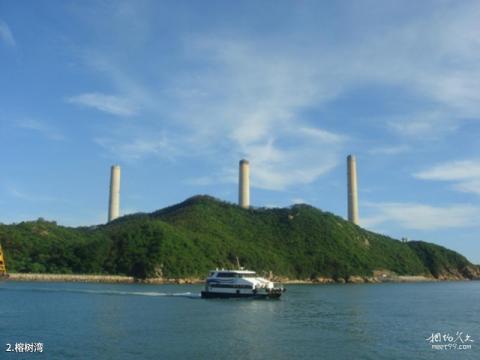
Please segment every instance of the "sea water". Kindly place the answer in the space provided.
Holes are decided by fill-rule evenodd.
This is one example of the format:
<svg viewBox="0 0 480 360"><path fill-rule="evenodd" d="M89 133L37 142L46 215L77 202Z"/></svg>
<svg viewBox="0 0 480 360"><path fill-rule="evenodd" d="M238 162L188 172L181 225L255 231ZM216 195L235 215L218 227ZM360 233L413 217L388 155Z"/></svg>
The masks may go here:
<svg viewBox="0 0 480 360"><path fill-rule="evenodd" d="M271 359L480 359L480 282L468 282L397 283L345 285L289 285L281 300L206 300L199 297L200 285L119 285L104 284L9 282L0 283L0 359Z"/></svg>

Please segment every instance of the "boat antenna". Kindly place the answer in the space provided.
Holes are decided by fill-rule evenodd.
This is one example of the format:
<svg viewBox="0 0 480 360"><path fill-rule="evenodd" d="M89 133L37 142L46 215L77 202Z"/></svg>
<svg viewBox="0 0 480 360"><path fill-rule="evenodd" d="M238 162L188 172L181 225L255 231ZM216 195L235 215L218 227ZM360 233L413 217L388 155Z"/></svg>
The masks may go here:
<svg viewBox="0 0 480 360"><path fill-rule="evenodd" d="M241 268L238 256L236 256L237 266L238 269L242 269Z"/></svg>

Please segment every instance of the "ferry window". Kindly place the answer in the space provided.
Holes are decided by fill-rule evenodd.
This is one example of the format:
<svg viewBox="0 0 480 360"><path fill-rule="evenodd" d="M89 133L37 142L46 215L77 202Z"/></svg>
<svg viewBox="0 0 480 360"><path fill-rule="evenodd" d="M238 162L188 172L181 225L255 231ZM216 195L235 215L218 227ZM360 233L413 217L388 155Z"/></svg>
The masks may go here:
<svg viewBox="0 0 480 360"><path fill-rule="evenodd" d="M218 273L217 277L234 277L234 274L233 273L229 273L225 272L223 273Z"/></svg>

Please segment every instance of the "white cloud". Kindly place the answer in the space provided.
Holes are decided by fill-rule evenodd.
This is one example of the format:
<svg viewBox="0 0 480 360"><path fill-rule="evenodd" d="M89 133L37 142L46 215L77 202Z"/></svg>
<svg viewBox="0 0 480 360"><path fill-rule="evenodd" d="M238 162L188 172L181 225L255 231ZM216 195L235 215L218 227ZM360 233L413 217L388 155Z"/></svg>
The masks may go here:
<svg viewBox="0 0 480 360"><path fill-rule="evenodd" d="M454 161L441 164L435 166L423 171L414 174L414 176L420 179L431 180L441 180L445 181L452 180L463 180L475 178L480 178L480 161L470 160L463 160L461 161Z"/></svg>
<svg viewBox="0 0 480 360"><path fill-rule="evenodd" d="M25 119L16 122L16 126L19 128L36 132L52 140L61 141L66 139L64 135L56 129L49 125L43 122L37 120L31 119Z"/></svg>
<svg viewBox="0 0 480 360"><path fill-rule="evenodd" d="M389 129L404 137L415 138L425 140L432 139L436 139L454 131L458 128L458 122L453 115L449 115L447 109L442 112L436 111L419 113L408 116L398 116L387 121L387 125Z"/></svg>
<svg viewBox="0 0 480 360"><path fill-rule="evenodd" d="M461 160L459 161L453 161L437 165L425 170L413 174L414 177L424 180L445 181L449 181L454 182L453 188L459 191L473 193L480 195L480 160Z"/></svg>
<svg viewBox="0 0 480 360"><path fill-rule="evenodd" d="M310 183L336 166L340 159L346 136L311 125L300 115L302 111L334 97L333 87L334 80L316 61L307 61L299 55L293 55L283 50L267 51L252 41L230 41L213 37L197 37L186 44L189 57L201 59L215 66L215 72L200 73L180 79L176 88L196 89L186 100L179 98L175 99L178 105L170 115L181 122L187 120L186 127L194 133L193 142L204 143L216 139L214 143L226 141L231 151L227 160L229 164L243 156L250 160L252 172L252 186L265 189L282 190L297 184ZM225 178L236 181L236 176L225 170Z"/></svg>
<svg viewBox="0 0 480 360"><path fill-rule="evenodd" d="M250 161L252 172L252 186L265 189L276 190L283 190L294 185L311 183L317 178L333 169L341 160L341 151L343 144L339 135L331 134L327 140L320 140L317 133L306 133L291 128L270 130L277 135L277 139L270 138L259 144L255 143L243 145L243 153Z"/></svg>
<svg viewBox="0 0 480 360"><path fill-rule="evenodd" d="M299 129L299 133L316 140L329 144L339 144L347 140L346 136L333 133L322 129L314 128L310 128L304 127Z"/></svg>
<svg viewBox="0 0 480 360"><path fill-rule="evenodd" d="M361 225L368 228L375 227L378 225L386 223L392 223L406 229L421 230L437 230L451 228L461 228L479 225L480 209L475 206L462 204L446 206L445 207L433 206L415 203L379 203L366 205L372 208L374 213L372 216L361 219Z"/></svg>
<svg viewBox="0 0 480 360"><path fill-rule="evenodd" d="M11 31L8 25L4 21L0 20L0 39L4 41L7 45L11 46L15 46L16 44L15 40Z"/></svg>
<svg viewBox="0 0 480 360"><path fill-rule="evenodd" d="M476 178L478 179L468 180L462 181L454 185L454 188L459 191L463 192L472 193L479 195L480 195L480 178Z"/></svg>
<svg viewBox="0 0 480 360"><path fill-rule="evenodd" d="M222 159L223 168L230 168L232 163L242 157L250 158L252 166L252 185L261 188L279 190L313 181L330 170L343 160L346 136L322 126L322 118L317 118L313 127L304 114L309 110L321 108L339 96L371 85L395 88L417 101L410 111L382 118L385 126L401 136L421 140L439 137L456 130L464 117L480 115L480 102L476 90L480 84L480 54L477 37L470 34L478 33L480 6L474 2L454 7L442 4L428 12L395 20L395 26L389 22L375 21L369 26L350 24L355 28L346 35L344 41L333 44L317 33L291 35L289 26L279 31L277 38L245 32L243 36L220 35L214 31L184 38L182 58L171 57L180 64L189 63L184 67L178 65L170 76L159 68L148 73L148 81L140 81L146 77L130 59L122 59L95 49L86 52L85 58L94 70L108 76L119 94L127 94L126 109L112 100L113 105L104 105L107 94L79 101L107 112L129 115L136 113L139 107L159 121L147 120L138 125L146 135L132 136L128 127L124 127L124 134L109 134L98 141L114 153L138 159L142 157L172 151L172 156L207 153L209 158ZM152 34L147 19L140 29L128 31L126 45L133 46L145 43ZM178 136L167 148L152 142L148 133L173 128ZM375 148L371 153L391 155L409 151L406 146ZM112 26L116 31L132 20L120 14ZM135 144L132 157L125 149L125 141L129 137ZM356 9L358 18L372 16L366 9ZM296 39L306 44L315 37L310 46L297 46ZM383 10L386 15L393 15L394 6ZM224 169L225 177L235 181L230 171ZM334 124L333 129L343 128Z"/></svg>
<svg viewBox="0 0 480 360"><path fill-rule="evenodd" d="M172 154L174 154L176 150L172 148L166 135L162 133L157 134L143 135L132 135L132 137L128 139L110 138L99 138L93 139L96 143L115 155L116 158L120 158L129 161L137 160L147 156L157 156L169 159L171 159Z"/></svg>
<svg viewBox="0 0 480 360"><path fill-rule="evenodd" d="M442 137L458 128L465 118L480 118L480 94L477 90L480 86L480 40L475 34L480 33L480 4L476 2L451 3L447 2L437 3L428 14L422 13L399 22L392 21L389 26L377 31L377 36L367 32L368 38L358 42L361 48L350 48L350 56L339 59L340 65L348 69L356 70L362 83L374 83L393 87L416 99L413 103L402 107L401 113L393 119L386 118L387 126L402 136L425 139Z"/></svg>
<svg viewBox="0 0 480 360"><path fill-rule="evenodd" d="M110 136L96 138L97 143L110 150L117 157L123 155L130 159L138 159L148 155L195 156L206 153L210 159L221 159L218 165L222 169L216 178L216 182L235 181L230 165L242 157L250 158L252 169L252 186L266 189L281 190L294 185L311 182L334 167L339 161L346 136L311 125L300 116L301 111L329 99L334 95L327 84L321 86L317 80L320 75L318 63L314 61L307 63L299 56L293 56L283 51L279 54L261 49L255 43L247 41L231 41L208 37L198 37L185 43L188 59L207 62L215 68L214 72L208 71L180 74L171 79L171 91L160 94L148 87L141 89L125 75L126 71L117 71L115 66L101 67L119 87L118 91L122 93L141 93L145 95L136 99L154 118L162 120L139 124L137 129L140 135L132 135L131 124L124 127L123 134L119 134L120 124ZM175 141L170 141L167 147L159 139L152 142L150 133L160 132L175 127ZM152 98L162 99L162 103L148 101ZM333 76L329 76L328 83L335 83ZM111 64L107 60L100 64Z"/></svg>
<svg viewBox="0 0 480 360"><path fill-rule="evenodd" d="M138 110L133 102L127 98L113 95L109 95L100 93L85 93L77 96L73 96L67 99L67 102L83 106L95 108L95 109L111 114L121 116L131 116L136 115Z"/></svg>
<svg viewBox="0 0 480 360"><path fill-rule="evenodd" d="M395 155L411 151L411 146L407 145L399 145L397 146L389 146L379 147L373 148L368 151L369 154L376 155Z"/></svg>

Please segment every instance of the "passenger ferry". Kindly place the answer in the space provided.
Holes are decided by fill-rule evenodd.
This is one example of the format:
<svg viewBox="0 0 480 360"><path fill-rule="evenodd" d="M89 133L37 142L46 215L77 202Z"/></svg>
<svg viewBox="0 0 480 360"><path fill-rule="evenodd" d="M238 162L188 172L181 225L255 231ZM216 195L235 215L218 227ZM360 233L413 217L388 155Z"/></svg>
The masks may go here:
<svg viewBox="0 0 480 360"><path fill-rule="evenodd" d="M281 286L275 287L274 283L264 278L258 276L254 271L244 270L219 270L218 269L210 272L205 285L205 290L201 292L201 298L253 298L257 299L272 298L279 298L286 289Z"/></svg>

